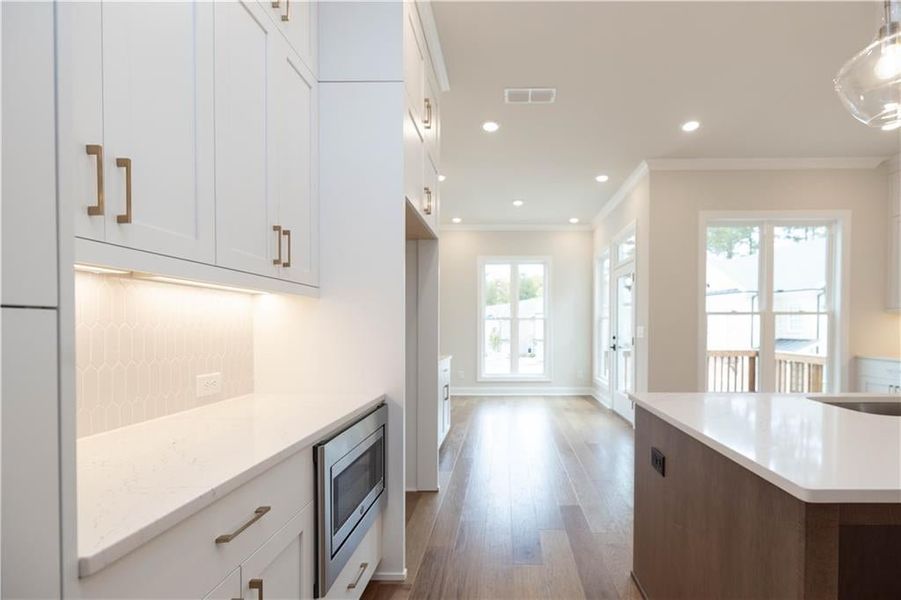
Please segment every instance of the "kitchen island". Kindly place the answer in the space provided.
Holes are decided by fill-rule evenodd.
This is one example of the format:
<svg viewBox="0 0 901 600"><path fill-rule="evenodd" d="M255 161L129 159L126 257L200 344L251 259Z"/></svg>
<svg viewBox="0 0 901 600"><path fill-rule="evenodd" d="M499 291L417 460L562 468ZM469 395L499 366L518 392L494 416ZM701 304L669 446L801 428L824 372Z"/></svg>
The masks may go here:
<svg viewBox="0 0 901 600"><path fill-rule="evenodd" d="M635 508L633 576L648 598L834 598L901 597L901 417L862 413L798 395L754 394L665 394L643 393L631 395L636 405L635 459ZM899 397L883 397L882 401L899 402Z"/></svg>

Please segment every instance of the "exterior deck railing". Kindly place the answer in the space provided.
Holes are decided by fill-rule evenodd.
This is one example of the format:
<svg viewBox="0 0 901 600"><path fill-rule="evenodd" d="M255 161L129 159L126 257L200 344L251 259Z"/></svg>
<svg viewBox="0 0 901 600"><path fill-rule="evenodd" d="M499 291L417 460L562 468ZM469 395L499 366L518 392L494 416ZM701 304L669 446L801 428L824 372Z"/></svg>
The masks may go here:
<svg viewBox="0 0 901 600"><path fill-rule="evenodd" d="M759 390L758 377L759 354L755 350L717 350L707 352L707 390L715 392L755 392ZM792 353L781 352L775 354L776 391L780 393L808 393L823 392L826 357Z"/></svg>

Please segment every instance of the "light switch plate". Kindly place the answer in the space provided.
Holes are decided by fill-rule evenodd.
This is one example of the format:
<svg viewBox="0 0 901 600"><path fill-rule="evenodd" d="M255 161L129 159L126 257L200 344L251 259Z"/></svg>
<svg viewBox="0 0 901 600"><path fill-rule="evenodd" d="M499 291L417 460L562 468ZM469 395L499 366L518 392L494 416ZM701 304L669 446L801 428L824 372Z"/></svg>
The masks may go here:
<svg viewBox="0 0 901 600"><path fill-rule="evenodd" d="M196 397L201 398L217 394L221 392L222 386L222 376L221 372L215 372L213 373L203 374L196 376Z"/></svg>

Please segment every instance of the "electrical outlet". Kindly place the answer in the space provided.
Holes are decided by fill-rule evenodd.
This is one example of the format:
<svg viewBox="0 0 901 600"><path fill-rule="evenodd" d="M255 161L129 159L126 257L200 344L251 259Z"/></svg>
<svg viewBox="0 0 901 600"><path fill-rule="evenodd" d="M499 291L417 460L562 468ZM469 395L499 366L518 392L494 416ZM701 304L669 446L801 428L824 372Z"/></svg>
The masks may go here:
<svg viewBox="0 0 901 600"><path fill-rule="evenodd" d="M661 477L665 477L665 455L658 449L652 446L651 451L651 463L653 468L659 473Z"/></svg>
<svg viewBox="0 0 901 600"><path fill-rule="evenodd" d="M201 398L217 394L221 392L222 386L222 377L221 372L215 372L213 373L203 374L196 376L196 397Z"/></svg>
<svg viewBox="0 0 901 600"><path fill-rule="evenodd" d="M460 380L464 380L465 378L465 372L462 370L458 370L458 379Z"/></svg>

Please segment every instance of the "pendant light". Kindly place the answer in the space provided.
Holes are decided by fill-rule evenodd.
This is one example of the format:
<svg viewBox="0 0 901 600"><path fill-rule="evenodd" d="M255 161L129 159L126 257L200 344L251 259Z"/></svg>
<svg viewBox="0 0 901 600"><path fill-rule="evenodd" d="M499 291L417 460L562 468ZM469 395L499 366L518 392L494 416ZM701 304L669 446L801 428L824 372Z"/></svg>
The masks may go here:
<svg viewBox="0 0 901 600"><path fill-rule="evenodd" d="M901 128L901 24L893 10L897 10L896 0L884 0L884 22L878 33L877 39L849 60L839 71L834 80L835 89L843 104L856 119L868 126L888 131Z"/></svg>

